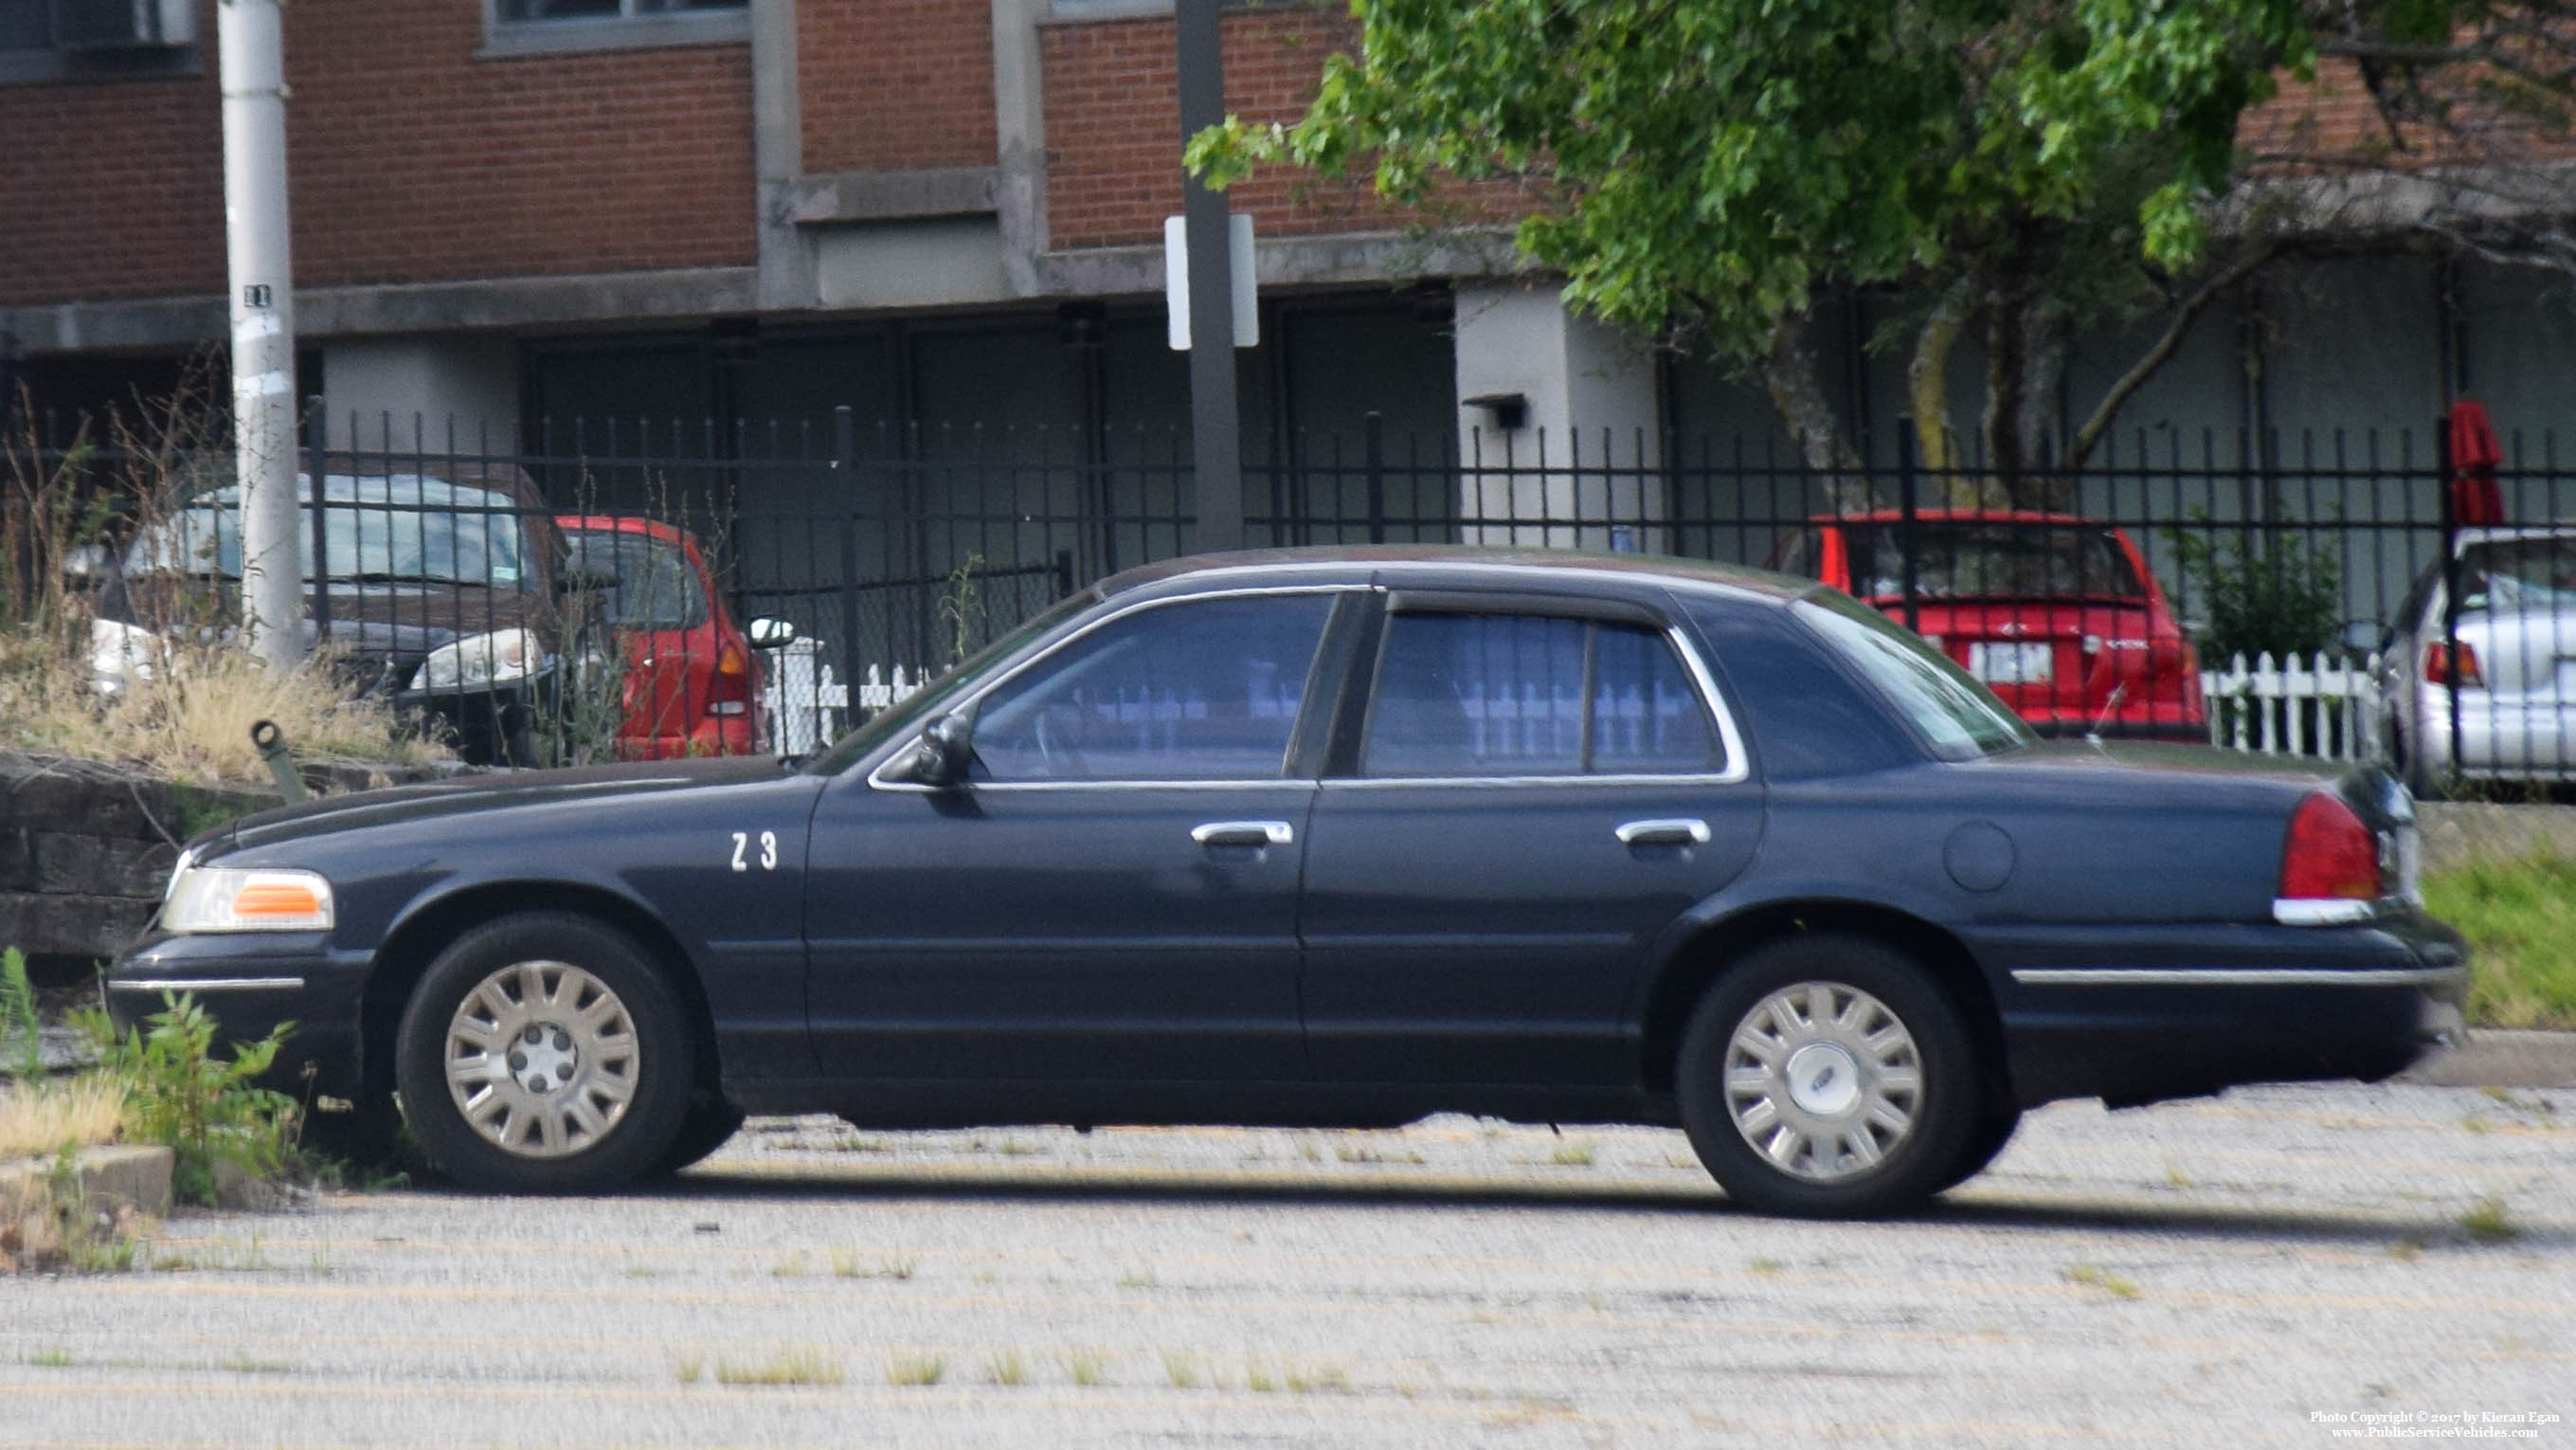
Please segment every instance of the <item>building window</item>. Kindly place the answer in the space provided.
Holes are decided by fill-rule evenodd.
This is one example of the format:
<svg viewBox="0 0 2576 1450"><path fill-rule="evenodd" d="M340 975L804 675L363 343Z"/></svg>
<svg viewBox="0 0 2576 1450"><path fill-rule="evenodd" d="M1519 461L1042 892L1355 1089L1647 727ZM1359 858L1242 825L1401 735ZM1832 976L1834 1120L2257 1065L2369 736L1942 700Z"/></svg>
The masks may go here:
<svg viewBox="0 0 2576 1450"><path fill-rule="evenodd" d="M498 19L510 23L584 19L635 19L700 11L742 10L748 0L497 0Z"/></svg>
<svg viewBox="0 0 2576 1450"><path fill-rule="evenodd" d="M195 0L0 0L0 82L187 73L197 67Z"/></svg>

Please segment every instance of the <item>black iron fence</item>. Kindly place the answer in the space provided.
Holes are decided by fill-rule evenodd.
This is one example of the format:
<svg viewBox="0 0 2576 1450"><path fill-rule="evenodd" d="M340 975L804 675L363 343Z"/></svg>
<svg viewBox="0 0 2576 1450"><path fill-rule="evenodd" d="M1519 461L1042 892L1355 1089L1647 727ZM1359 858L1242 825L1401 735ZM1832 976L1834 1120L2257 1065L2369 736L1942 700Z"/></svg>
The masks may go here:
<svg viewBox="0 0 2576 1450"><path fill-rule="evenodd" d="M1774 442L1627 433L1390 436L1373 414L1348 433L1256 436L1244 457L1247 529L1254 545L1444 544L1656 554L1779 569L1839 585L1915 629L2044 731L2172 737L2303 754L2396 759L2427 789L2447 779L2576 777L2576 480L2547 436L2455 461L2444 427L2299 436L2164 430L2110 439L2082 466L1996 471L1974 456L1927 462L1912 447L1816 469ZM524 452L425 426L315 418L302 459L313 626L402 689L475 683L519 667L511 650L609 663L616 699L583 704L628 754L808 748L1073 590L1123 569L1196 549L1186 436L1162 432L865 426L847 409L803 423L580 420L536 426ZM158 533L121 539L123 564L214 582L239 538L215 476ZM493 749L513 755L506 716Z"/></svg>

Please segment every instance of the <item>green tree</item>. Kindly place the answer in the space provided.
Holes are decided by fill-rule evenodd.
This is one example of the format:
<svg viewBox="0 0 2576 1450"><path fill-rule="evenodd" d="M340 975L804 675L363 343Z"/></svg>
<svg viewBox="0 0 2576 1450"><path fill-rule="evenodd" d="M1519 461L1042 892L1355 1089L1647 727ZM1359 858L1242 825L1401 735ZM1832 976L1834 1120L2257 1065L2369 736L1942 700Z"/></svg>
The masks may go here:
<svg viewBox="0 0 2576 1450"><path fill-rule="evenodd" d="M1314 104L1295 126L1254 127L1233 119L1193 140L1188 160L1219 185L1268 160L1342 176L1365 172L1388 199L1433 207L1454 183L1512 179L1530 199L1515 236L1526 257L1563 275L1570 306L1747 361L1814 467L1852 467L1857 457L1823 387L1806 319L1832 289L1892 285L1922 300L1898 326L1926 461L1957 462L1945 420L1955 341L1976 327L1985 345L1983 452L2009 493L2051 424L2068 327L2103 317L2163 317L2165 325L2067 443L2078 462L2210 301L2275 256L2304 223L2294 197L2249 201L2239 122L2287 77L2308 78L2321 51L2362 65L2386 116L2444 123L2417 77L2478 67L2487 51L2440 37L2504 25L2507 12L2438 0L1484 0L1352 0L1357 49L1328 60ZM2525 92L2565 95L2565 74L2534 64Z"/></svg>

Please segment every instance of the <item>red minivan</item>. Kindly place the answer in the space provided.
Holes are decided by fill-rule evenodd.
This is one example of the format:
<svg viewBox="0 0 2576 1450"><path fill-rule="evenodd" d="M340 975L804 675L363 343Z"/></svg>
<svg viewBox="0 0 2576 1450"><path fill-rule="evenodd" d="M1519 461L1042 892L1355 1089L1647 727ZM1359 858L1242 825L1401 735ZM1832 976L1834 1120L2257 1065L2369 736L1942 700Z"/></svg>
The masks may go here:
<svg viewBox="0 0 2576 1450"><path fill-rule="evenodd" d="M762 753L769 749L769 723L763 699L760 651L792 640L794 630L785 620L755 619L748 632L736 623L714 585L696 540L672 525L641 518L567 515L555 520L571 549L570 570L602 579L608 620L625 644L620 757L641 760Z"/></svg>
<svg viewBox="0 0 2576 1450"><path fill-rule="evenodd" d="M1775 551L1771 567L1839 587L1912 627L1984 683L2040 733L2208 741L2199 662L2152 573L2125 532L2096 520L2035 511L1922 510L1915 515L1914 619L1906 619L1904 518L1897 510L1814 517Z"/></svg>

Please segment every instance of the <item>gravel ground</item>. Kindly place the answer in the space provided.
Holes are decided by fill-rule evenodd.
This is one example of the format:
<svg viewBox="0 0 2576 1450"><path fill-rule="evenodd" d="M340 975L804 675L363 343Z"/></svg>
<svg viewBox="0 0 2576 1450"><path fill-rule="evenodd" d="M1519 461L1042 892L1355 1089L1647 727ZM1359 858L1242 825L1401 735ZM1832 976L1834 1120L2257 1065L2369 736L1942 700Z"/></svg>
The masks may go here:
<svg viewBox="0 0 2576 1450"><path fill-rule="evenodd" d="M613 1200L498 1200L419 1192L329 1195L308 1212L177 1217L149 1250L155 1270L108 1278L0 1280L0 1445L862 1446L1944 1444L2321 1444L2366 1422L2445 1439L2461 1431L2529 1430L2540 1445L2576 1440L2576 1095L2399 1086L2265 1089L2116 1115L2075 1103L2038 1112L1992 1171L1918 1217L1880 1224L1801 1224L1730 1212L1674 1132L1530 1129L1443 1118L1399 1132L1030 1130L908 1135L853 1132L827 1119L765 1120L676 1184ZM2537 1426L2437 1420L2464 1414L2543 1416Z"/></svg>

